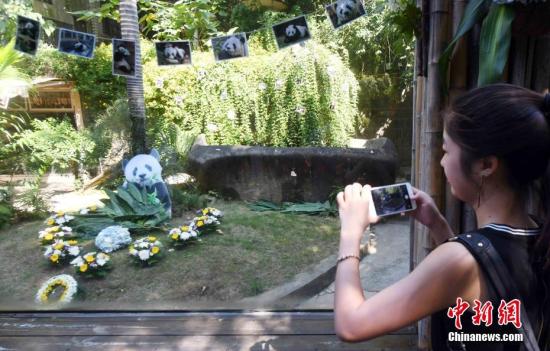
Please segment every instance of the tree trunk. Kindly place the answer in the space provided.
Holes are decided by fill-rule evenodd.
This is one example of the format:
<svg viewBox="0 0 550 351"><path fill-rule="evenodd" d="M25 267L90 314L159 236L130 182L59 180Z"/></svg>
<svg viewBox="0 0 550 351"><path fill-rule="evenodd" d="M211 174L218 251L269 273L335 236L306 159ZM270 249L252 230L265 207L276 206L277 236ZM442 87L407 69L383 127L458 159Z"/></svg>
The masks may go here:
<svg viewBox="0 0 550 351"><path fill-rule="evenodd" d="M131 130L131 152L134 155L146 152L146 141L145 124L146 118L144 98L144 94L141 59L140 42L137 6L136 0L120 0L120 7L121 29L123 39L135 41L135 54L136 60L135 73L135 77L127 77L127 91L130 115L130 119L132 123Z"/></svg>

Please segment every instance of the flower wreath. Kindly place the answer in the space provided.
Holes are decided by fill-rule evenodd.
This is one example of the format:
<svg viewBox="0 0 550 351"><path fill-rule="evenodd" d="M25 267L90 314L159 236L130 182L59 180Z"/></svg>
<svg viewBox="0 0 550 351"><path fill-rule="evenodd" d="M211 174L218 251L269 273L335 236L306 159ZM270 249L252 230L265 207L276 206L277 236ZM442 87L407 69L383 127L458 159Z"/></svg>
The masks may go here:
<svg viewBox="0 0 550 351"><path fill-rule="evenodd" d="M149 264L156 263L161 255L161 251L162 245L160 241L158 241L156 237L152 236L149 236L142 238L135 241L131 244L129 250L129 254L138 262Z"/></svg>
<svg viewBox="0 0 550 351"><path fill-rule="evenodd" d="M57 304L55 303L65 304L71 302L75 294L77 293L78 287L76 280L71 276L66 274L62 274L50 278L41 286L36 295L35 299L37 303L42 304ZM57 301L51 301L50 297L53 291L58 287L62 287L64 289Z"/></svg>

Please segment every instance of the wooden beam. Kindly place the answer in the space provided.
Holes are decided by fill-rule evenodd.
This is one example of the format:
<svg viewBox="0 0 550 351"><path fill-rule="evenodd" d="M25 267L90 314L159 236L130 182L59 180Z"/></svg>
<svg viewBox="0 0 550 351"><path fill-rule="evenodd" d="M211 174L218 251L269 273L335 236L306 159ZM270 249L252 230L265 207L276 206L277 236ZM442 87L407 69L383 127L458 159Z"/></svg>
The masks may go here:
<svg viewBox="0 0 550 351"><path fill-rule="evenodd" d="M187 350L331 350L415 350L416 328L412 325L366 342L352 344L339 341L334 332L334 317L332 312L319 312L297 311L295 312L184 312L130 313L69 312L7 313L0 314L0 349L43 350L76 349L84 346L88 350Z"/></svg>

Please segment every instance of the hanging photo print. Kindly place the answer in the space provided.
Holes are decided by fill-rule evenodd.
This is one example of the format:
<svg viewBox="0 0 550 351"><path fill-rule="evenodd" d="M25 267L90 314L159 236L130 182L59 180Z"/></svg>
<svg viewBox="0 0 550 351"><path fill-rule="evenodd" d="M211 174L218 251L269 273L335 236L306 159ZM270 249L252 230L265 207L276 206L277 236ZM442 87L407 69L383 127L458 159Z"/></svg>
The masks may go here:
<svg viewBox="0 0 550 351"><path fill-rule="evenodd" d="M58 49L60 52L90 59L93 57L95 46L96 39L95 35L61 28L59 29L58 44Z"/></svg>
<svg viewBox="0 0 550 351"><path fill-rule="evenodd" d="M135 54L135 42L133 41L117 39L112 39L113 57L113 74L117 75L134 77L136 73L135 70L136 61Z"/></svg>
<svg viewBox="0 0 550 351"><path fill-rule="evenodd" d="M335 2L326 6L325 8L328 16L334 28L337 29L344 25L349 23L360 17L364 16L366 12L363 3L359 0L339 0Z"/></svg>
<svg viewBox="0 0 550 351"><path fill-rule="evenodd" d="M272 27L277 44L279 49L285 48L289 46L303 42L311 38L308 26L306 20L305 16L300 16L290 20L277 24Z"/></svg>
<svg viewBox="0 0 550 351"><path fill-rule="evenodd" d="M218 61L231 59L244 57L248 57L248 45L246 35L243 31L242 33L237 33L232 35L213 38L211 40L215 58L217 62Z"/></svg>
<svg viewBox="0 0 550 351"><path fill-rule="evenodd" d="M165 41L163 42L157 42L155 43L157 58L157 63L159 66L170 65L174 65L191 64L191 47L189 41Z"/></svg>
<svg viewBox="0 0 550 351"><path fill-rule="evenodd" d="M21 16L17 16L17 26L16 39L14 49L21 52L35 56L38 46L40 31L40 23L35 20Z"/></svg>

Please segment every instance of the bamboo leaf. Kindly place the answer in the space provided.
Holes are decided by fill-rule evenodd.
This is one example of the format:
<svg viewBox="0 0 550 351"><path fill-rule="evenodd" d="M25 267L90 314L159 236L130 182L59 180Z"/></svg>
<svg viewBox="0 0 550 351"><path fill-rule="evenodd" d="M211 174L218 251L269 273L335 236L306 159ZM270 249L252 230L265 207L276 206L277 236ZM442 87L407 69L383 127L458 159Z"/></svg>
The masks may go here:
<svg viewBox="0 0 550 351"><path fill-rule="evenodd" d="M440 57L438 62L440 71L440 78L445 95L447 92L447 79L449 63L456 45L461 38L481 19L486 12L486 10L491 2L491 0L471 0L466 7L464 13L463 17L458 27L455 35L443 53Z"/></svg>
<svg viewBox="0 0 550 351"><path fill-rule="evenodd" d="M143 202L143 197L142 199L141 193L138 189L135 184L131 183L128 183L127 189L130 194L135 200L139 202Z"/></svg>
<svg viewBox="0 0 550 351"><path fill-rule="evenodd" d="M511 5L493 5L488 15L485 19L482 26L480 36L479 65L478 86L481 86L497 82L501 79L508 57L511 39L511 26L515 16L515 12Z"/></svg>

